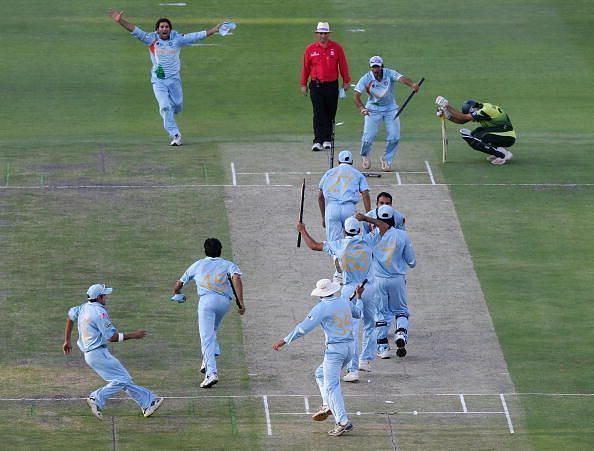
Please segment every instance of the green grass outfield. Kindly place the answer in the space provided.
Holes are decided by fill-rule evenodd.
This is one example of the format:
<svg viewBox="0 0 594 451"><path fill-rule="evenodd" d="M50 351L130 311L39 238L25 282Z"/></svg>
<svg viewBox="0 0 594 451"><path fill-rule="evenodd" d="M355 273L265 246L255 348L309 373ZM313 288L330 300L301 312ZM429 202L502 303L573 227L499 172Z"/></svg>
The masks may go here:
<svg viewBox="0 0 594 451"><path fill-rule="evenodd" d="M376 53L411 79L426 78L426 83L402 116L403 145L435 146L433 165L438 181L451 184L451 192L516 390L520 393L592 394L593 349L594 161L594 68L592 35L594 12L589 1L375 1L365 4L349 0L323 1L191 2L185 7L168 7L142 0L111 4L103 1L51 2L28 0L1 4L5 19L0 117L0 214L2 254L0 270L0 398L84 397L100 383L77 353L66 359L60 353L66 310L81 301L87 285L102 280L116 287L109 306L115 324L123 329L147 328L152 336L115 349L138 383L150 387L166 387L168 397L198 393L197 363L199 351L194 302L173 306L167 299L175 279L200 255L201 242L210 235L223 239L225 257L232 257L222 188L201 186L229 183L226 164L216 150L219 143L279 142L279 156L297 158L283 153L282 141L303 140L305 153L310 140L311 104L298 90L300 58L317 20L328 20L346 50L354 80L366 71L368 58ZM127 401L109 407L114 420L97 423L82 402L0 401L0 440L7 449L116 448L120 449L312 447L309 437L297 443L295 423L283 424L292 441L273 442L266 438L260 400L211 399L207 402L183 398L146 422ZM233 37L208 37L208 46L187 48L182 52L185 110L178 121L187 144L181 151L168 149L150 86L148 51L106 16L110 5L124 8L128 19L149 31L157 17L169 16L179 31L197 31L230 16L240 24ZM457 138L456 128L450 125L450 159L442 169L439 129L432 100L442 94L458 105L469 96L500 104L508 111L519 133L512 163L494 168ZM588 449L594 441L592 396L526 396L516 397L526 416L523 430L535 449ZM216 394L241 397L249 393L249 381L241 345L241 321L231 313L222 324L224 382ZM358 139L362 122L350 99L339 105L337 144ZM434 436L428 428L426 447L472 447L472 434ZM57 187L109 184L103 189ZM186 188L156 189L147 185L182 185ZM143 189L117 189L122 185L145 185Z"/></svg>

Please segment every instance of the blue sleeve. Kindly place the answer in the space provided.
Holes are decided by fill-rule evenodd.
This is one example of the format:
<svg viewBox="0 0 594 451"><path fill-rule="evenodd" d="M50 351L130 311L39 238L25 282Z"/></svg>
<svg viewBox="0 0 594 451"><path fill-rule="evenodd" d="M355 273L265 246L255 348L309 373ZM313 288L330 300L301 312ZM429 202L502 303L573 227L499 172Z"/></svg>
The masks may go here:
<svg viewBox="0 0 594 451"><path fill-rule="evenodd" d="M206 38L207 36L207 32L205 31L201 31L199 32L195 32L181 35L178 41L179 46L181 47L196 43L197 42Z"/></svg>
<svg viewBox="0 0 594 451"><path fill-rule="evenodd" d="M314 328L320 324L323 318L319 308L320 303L313 308L303 321L296 326L295 329L284 338L285 343L289 344L290 343L312 331Z"/></svg>
<svg viewBox="0 0 594 451"><path fill-rule="evenodd" d="M242 274L241 270L240 269L235 263L231 262L229 262L228 269L227 271L230 276L232 276L236 274L241 276Z"/></svg>
<svg viewBox="0 0 594 451"><path fill-rule="evenodd" d="M117 333L117 329L113 325L108 315L106 314L101 315L96 325L100 332L103 337L108 341L113 335Z"/></svg>
<svg viewBox="0 0 594 451"><path fill-rule="evenodd" d="M365 82L366 76L364 76L360 78L355 87L354 90L360 93L366 92L366 84Z"/></svg>
<svg viewBox="0 0 594 451"><path fill-rule="evenodd" d="M362 192L369 190L369 187L365 176L361 173L359 173L359 178L360 176L359 183L359 191Z"/></svg>
<svg viewBox="0 0 594 451"><path fill-rule="evenodd" d="M73 322L77 322L79 314L80 308L80 306L75 306L77 307L72 307L68 312L68 316Z"/></svg>
<svg viewBox="0 0 594 451"><path fill-rule="evenodd" d="M404 259L408 265L409 267L414 268L416 265L416 256L410 239L407 234L406 237L403 254Z"/></svg>
<svg viewBox="0 0 594 451"><path fill-rule="evenodd" d="M351 303L351 311L353 318L357 319L362 318L363 314L363 301L360 299L356 299L356 303L352 302Z"/></svg>
<svg viewBox="0 0 594 451"><path fill-rule="evenodd" d="M145 32L137 26L136 25L134 29L131 33L132 35L142 42L143 42L147 45L149 45L153 43L157 37L156 33L152 32L151 33L147 33Z"/></svg>
<svg viewBox="0 0 594 451"><path fill-rule="evenodd" d="M323 244L323 251L327 253L327 254L331 256L335 256L336 254L336 241L324 241Z"/></svg>
<svg viewBox="0 0 594 451"><path fill-rule="evenodd" d="M192 280L194 280L196 271L195 270L195 266L197 262L196 262L191 265L191 266L187 268L183 275L178 279L185 285Z"/></svg>

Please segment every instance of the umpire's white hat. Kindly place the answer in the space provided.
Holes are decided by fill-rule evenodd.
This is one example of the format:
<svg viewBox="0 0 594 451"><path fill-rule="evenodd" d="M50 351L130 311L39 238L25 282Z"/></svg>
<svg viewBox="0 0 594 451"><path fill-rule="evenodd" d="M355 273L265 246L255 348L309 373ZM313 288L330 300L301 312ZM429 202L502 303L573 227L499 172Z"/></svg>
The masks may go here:
<svg viewBox="0 0 594 451"><path fill-rule="evenodd" d="M107 287L103 284L93 284L88 288L87 293L88 299L91 300L97 299L100 295L107 295L112 293L113 289L114 288Z"/></svg>
<svg viewBox="0 0 594 451"><path fill-rule="evenodd" d="M328 22L318 22L315 32L318 33L331 33L330 26Z"/></svg>
<svg viewBox="0 0 594 451"><path fill-rule="evenodd" d="M345 232L352 235L357 234L359 233L360 229L360 223L356 218L351 216L346 219L344 223L344 228Z"/></svg>
<svg viewBox="0 0 594 451"><path fill-rule="evenodd" d="M316 288L311 292L311 296L326 297L331 295L339 291L341 287L340 283L332 281L328 279L320 279L316 284Z"/></svg>
<svg viewBox="0 0 594 451"><path fill-rule="evenodd" d="M348 150L344 150L339 153L339 155L338 159L339 163L343 163L352 164L353 162L353 157L352 153Z"/></svg>

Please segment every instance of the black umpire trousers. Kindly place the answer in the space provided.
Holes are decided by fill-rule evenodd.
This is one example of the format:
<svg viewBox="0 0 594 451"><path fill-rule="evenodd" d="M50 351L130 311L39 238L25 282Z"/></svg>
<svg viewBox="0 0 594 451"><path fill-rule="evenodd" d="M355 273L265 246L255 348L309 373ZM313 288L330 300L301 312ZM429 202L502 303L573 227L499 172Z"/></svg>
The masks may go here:
<svg viewBox="0 0 594 451"><path fill-rule="evenodd" d="M331 142L332 128L336 113L339 93L338 80L331 82L322 82L311 80L309 86L310 96L313 108L313 124L314 138L313 143Z"/></svg>

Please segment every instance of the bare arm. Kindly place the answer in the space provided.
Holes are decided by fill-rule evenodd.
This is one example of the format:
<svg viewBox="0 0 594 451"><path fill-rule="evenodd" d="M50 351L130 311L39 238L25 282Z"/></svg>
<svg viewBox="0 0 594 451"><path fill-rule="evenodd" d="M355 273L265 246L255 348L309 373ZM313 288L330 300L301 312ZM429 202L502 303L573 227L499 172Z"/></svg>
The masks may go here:
<svg viewBox="0 0 594 451"><path fill-rule="evenodd" d="M318 196L318 203L320 210L322 218L322 227L325 228L325 200L324 195L322 190L320 190Z"/></svg>
<svg viewBox="0 0 594 451"><path fill-rule="evenodd" d="M418 92L419 90L419 85L406 77L403 76L402 75L398 81L404 84L412 89L413 91Z"/></svg>
<svg viewBox="0 0 594 451"><path fill-rule="evenodd" d="M369 190L366 190L362 192L361 193L364 205L365 211L370 211L371 209L371 202L369 192Z"/></svg>
<svg viewBox="0 0 594 451"><path fill-rule="evenodd" d="M383 236L384 234L391 226L380 220L366 216L358 212L355 216L356 219L360 221L365 221L376 226L379 230L381 235Z"/></svg>
<svg viewBox="0 0 594 451"><path fill-rule="evenodd" d="M319 251L323 251L323 243L318 242L314 240L306 229L305 224L301 223L297 223L296 227L298 232L300 232L304 240L308 247L312 250Z"/></svg>
<svg viewBox="0 0 594 451"><path fill-rule="evenodd" d="M135 25L127 21L123 18L123 11L113 10L115 9L110 9L109 12L110 17L117 23L119 24L128 31L131 32L135 29Z"/></svg>
<svg viewBox="0 0 594 451"><path fill-rule="evenodd" d="M449 120L455 123L460 124L464 124L473 120L472 116L469 114L465 114L457 110L448 104L446 108L450 115Z"/></svg>
<svg viewBox="0 0 594 451"><path fill-rule="evenodd" d="M143 330L139 330L129 333L123 333L123 340L138 339L143 339L146 335L147 337L147 332ZM118 342L119 340L119 333L115 333L109 340L111 342Z"/></svg>
<svg viewBox="0 0 594 451"><path fill-rule="evenodd" d="M355 104L360 111L362 115L368 115L369 111L365 107L361 99L361 93L355 90L354 93L354 100Z"/></svg>
<svg viewBox="0 0 594 451"><path fill-rule="evenodd" d="M66 321L64 336L63 351L64 354L67 355L71 352L72 348L71 343L71 336L73 328L73 321L68 317Z"/></svg>
<svg viewBox="0 0 594 451"><path fill-rule="evenodd" d="M178 280L175 283L173 291L173 295L181 293L181 289L182 289L184 285L182 281Z"/></svg>
<svg viewBox="0 0 594 451"><path fill-rule="evenodd" d="M241 307L238 307L238 313L242 316L245 312L245 307L243 295L243 287L241 278L239 274L233 274L232 279L235 289L239 303Z"/></svg>

